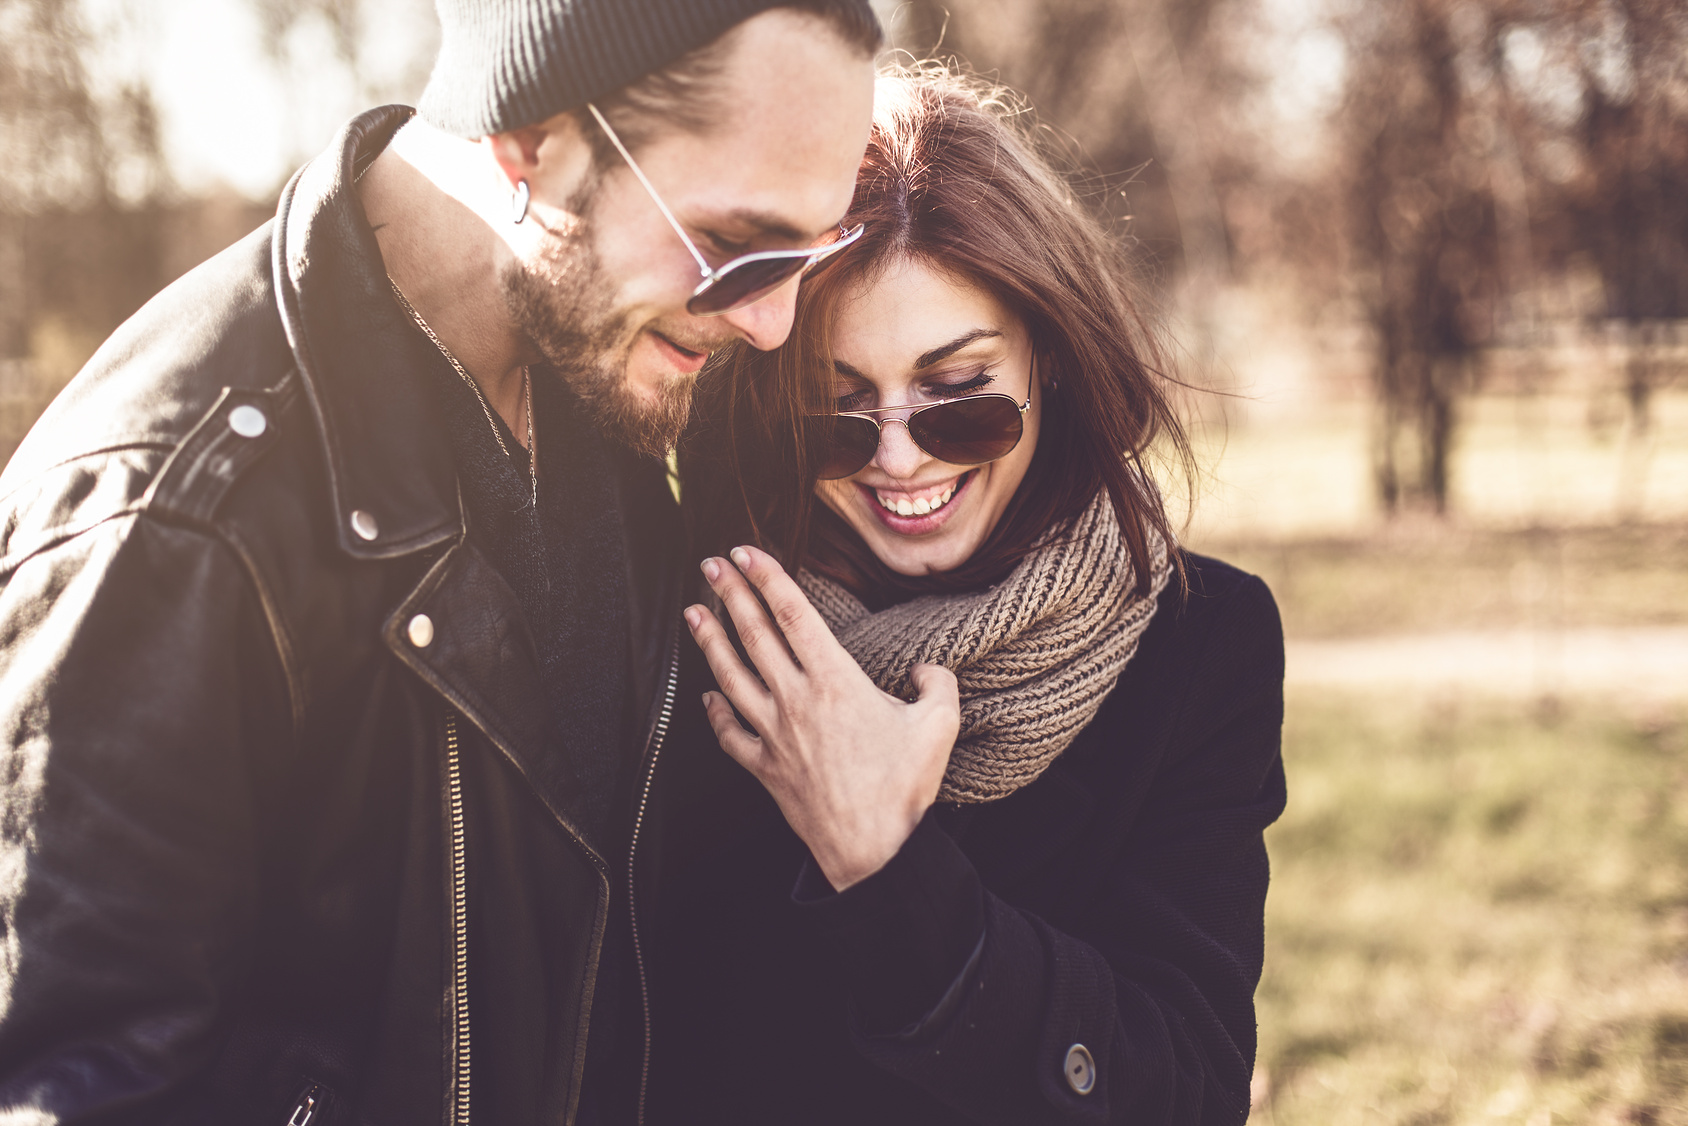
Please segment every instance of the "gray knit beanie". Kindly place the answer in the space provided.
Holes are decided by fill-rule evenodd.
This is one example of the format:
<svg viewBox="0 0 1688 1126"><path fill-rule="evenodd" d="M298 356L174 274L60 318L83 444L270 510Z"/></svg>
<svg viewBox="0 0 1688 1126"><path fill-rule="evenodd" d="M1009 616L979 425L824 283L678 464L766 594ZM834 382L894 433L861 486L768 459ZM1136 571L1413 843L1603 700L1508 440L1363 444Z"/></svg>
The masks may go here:
<svg viewBox="0 0 1688 1126"><path fill-rule="evenodd" d="M530 125L602 97L670 63L688 51L707 44L738 23L766 9L782 6L782 0L435 0L442 29L441 51L418 107L421 116L440 129L464 137L478 137ZM867 0L845 0L859 8L869 22L875 20Z"/></svg>

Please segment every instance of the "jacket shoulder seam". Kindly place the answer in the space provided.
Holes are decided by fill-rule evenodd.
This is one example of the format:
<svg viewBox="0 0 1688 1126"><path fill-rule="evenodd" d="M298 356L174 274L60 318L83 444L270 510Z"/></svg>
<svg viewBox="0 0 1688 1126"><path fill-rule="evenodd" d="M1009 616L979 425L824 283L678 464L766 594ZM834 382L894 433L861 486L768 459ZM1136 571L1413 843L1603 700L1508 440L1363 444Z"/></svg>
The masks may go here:
<svg viewBox="0 0 1688 1126"><path fill-rule="evenodd" d="M205 533L210 537L219 540L234 556L244 572L266 622L287 687L294 733L302 729L307 702L297 649L281 608L246 543L233 528L214 526Z"/></svg>

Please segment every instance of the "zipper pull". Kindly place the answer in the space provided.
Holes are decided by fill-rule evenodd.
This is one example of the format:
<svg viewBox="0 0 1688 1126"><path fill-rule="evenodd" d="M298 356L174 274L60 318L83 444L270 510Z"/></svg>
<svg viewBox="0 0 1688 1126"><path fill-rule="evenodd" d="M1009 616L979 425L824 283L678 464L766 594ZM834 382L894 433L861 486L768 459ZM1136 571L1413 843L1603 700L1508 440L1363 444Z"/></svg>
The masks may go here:
<svg viewBox="0 0 1688 1126"><path fill-rule="evenodd" d="M306 1087L295 1106L286 1126L312 1126L317 1120L326 1091L321 1086L313 1083Z"/></svg>

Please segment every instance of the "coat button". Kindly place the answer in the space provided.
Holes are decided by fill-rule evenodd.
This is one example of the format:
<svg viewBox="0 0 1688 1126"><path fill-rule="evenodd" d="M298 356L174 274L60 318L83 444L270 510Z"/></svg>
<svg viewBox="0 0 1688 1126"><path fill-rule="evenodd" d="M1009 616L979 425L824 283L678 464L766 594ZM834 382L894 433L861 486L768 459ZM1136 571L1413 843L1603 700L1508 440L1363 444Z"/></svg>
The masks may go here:
<svg viewBox="0 0 1688 1126"><path fill-rule="evenodd" d="M262 436L267 429L268 424L267 417L261 409L251 405L238 405L228 415L228 425L239 436L250 439Z"/></svg>
<svg viewBox="0 0 1688 1126"><path fill-rule="evenodd" d="M1095 1064L1090 1052L1082 1043L1074 1043L1067 1051L1064 1064L1064 1072L1069 1087L1077 1094L1086 1095L1094 1089L1096 1078Z"/></svg>
<svg viewBox="0 0 1688 1126"><path fill-rule="evenodd" d="M366 541L372 541L377 538L379 531L378 524L374 516L365 510L358 509L351 512L350 521L353 531L362 539Z"/></svg>
<svg viewBox="0 0 1688 1126"><path fill-rule="evenodd" d="M430 617L425 614L416 614L409 622L407 628L407 637L416 648L425 648L429 646L434 638L435 630Z"/></svg>

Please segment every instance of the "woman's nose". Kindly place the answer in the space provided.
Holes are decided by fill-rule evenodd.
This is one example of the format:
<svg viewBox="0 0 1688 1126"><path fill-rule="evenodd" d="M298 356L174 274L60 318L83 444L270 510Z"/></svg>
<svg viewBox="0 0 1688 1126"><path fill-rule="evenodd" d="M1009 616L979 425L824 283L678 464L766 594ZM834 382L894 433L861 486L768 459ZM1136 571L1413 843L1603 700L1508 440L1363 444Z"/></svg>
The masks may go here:
<svg viewBox="0 0 1688 1126"><path fill-rule="evenodd" d="M913 476L927 456L913 441L905 422L899 419L887 419L881 425L880 440L875 460L880 469L894 478L905 479Z"/></svg>

